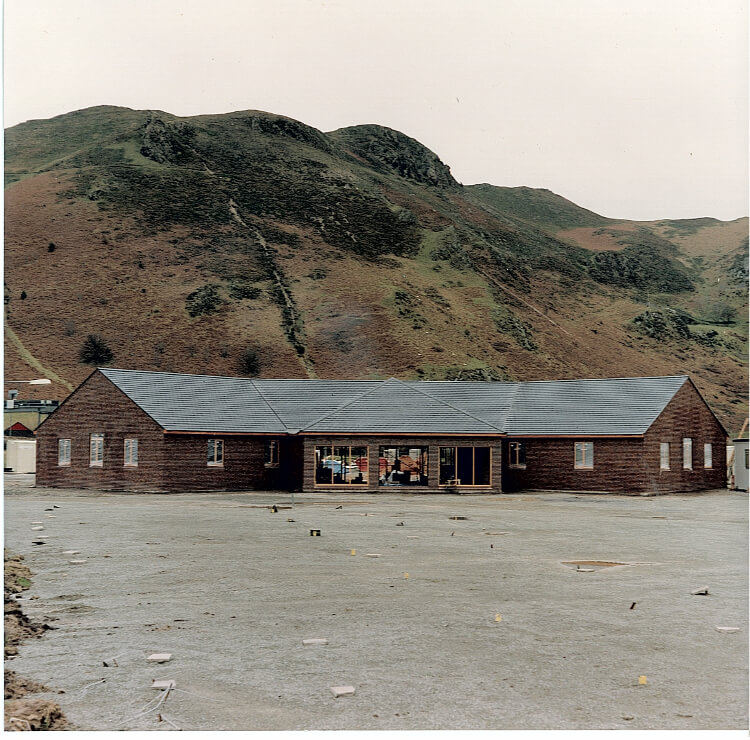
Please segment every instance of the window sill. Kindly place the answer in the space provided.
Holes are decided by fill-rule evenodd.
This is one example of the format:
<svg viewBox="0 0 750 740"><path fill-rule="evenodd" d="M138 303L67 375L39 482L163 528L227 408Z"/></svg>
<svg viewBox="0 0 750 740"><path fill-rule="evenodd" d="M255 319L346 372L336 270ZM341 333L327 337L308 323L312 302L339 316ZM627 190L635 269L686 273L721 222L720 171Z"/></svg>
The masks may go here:
<svg viewBox="0 0 750 740"><path fill-rule="evenodd" d="M441 488L492 488L492 483L484 484L454 484L442 483L437 486Z"/></svg>
<svg viewBox="0 0 750 740"><path fill-rule="evenodd" d="M89 467L94 467L101 468L103 467L103 463L91 463L90 462Z"/></svg>
<svg viewBox="0 0 750 740"><path fill-rule="evenodd" d="M277 468L279 467L279 463L265 463L264 466L266 468Z"/></svg>
<svg viewBox="0 0 750 740"><path fill-rule="evenodd" d="M594 469L593 466L576 466L575 465L574 470L589 470L589 471Z"/></svg>
<svg viewBox="0 0 750 740"><path fill-rule="evenodd" d="M510 464L509 467L511 469L519 469L524 470L527 468L526 464Z"/></svg>
<svg viewBox="0 0 750 740"><path fill-rule="evenodd" d="M207 463L207 467L216 468L223 468L225 464L221 463Z"/></svg>

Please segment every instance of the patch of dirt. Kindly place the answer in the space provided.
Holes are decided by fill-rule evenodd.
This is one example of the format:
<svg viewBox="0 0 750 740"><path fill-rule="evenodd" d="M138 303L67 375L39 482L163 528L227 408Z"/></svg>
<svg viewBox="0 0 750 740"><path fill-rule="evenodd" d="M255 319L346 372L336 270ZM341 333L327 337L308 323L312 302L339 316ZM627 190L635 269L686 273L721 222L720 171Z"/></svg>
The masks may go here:
<svg viewBox="0 0 750 740"><path fill-rule="evenodd" d="M68 729L67 722L60 708L56 703L43 699L13 699L5 702L5 722L4 727L5 731L28 731L51 730L56 731Z"/></svg>
<svg viewBox="0 0 750 740"><path fill-rule="evenodd" d="M13 670L4 669L4 699L15 699L23 697L31 693L49 692L49 689L43 685L34 681L18 676Z"/></svg>
<svg viewBox="0 0 750 740"><path fill-rule="evenodd" d="M5 669L4 673L5 723L5 731L17 731L62 730L67 728L67 722L58 704L45 699L30 699L25 697L29 694L51 691L48 688L34 681L19 676L11 670ZM22 641L31 637L39 637L52 627L45 623L33 622L23 613L20 605L16 600L15 595L29 588L31 584L31 571L23 562L23 556L11 555L6 549L4 567L4 653L6 662L18 653L18 646Z"/></svg>

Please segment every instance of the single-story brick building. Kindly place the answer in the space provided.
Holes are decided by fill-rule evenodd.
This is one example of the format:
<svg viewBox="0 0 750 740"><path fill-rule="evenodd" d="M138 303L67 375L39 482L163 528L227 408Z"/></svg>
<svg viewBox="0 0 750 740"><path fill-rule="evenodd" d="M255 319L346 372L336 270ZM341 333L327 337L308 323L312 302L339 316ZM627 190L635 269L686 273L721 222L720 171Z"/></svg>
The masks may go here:
<svg viewBox="0 0 750 740"><path fill-rule="evenodd" d="M688 376L521 382L431 382L390 380L280 380L219 377L100 368L92 373L37 430L37 485L139 491L258 490L329 490L497 493L522 489L621 492L660 492L711 489L725 486L727 434Z"/></svg>

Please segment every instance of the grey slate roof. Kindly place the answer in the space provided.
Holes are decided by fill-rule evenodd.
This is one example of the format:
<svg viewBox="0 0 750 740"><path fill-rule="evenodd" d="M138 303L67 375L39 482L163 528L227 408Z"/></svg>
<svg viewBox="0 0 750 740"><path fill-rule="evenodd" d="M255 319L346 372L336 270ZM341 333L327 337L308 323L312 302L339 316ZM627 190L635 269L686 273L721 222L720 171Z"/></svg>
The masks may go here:
<svg viewBox="0 0 750 740"><path fill-rule="evenodd" d="M400 381L393 378L385 381L311 380L273 380L221 377L110 369L99 371L167 431L282 434L303 431L313 433L382 433L550 435L629 435L645 433L677 391L688 380L687 376L518 382L514 383Z"/></svg>

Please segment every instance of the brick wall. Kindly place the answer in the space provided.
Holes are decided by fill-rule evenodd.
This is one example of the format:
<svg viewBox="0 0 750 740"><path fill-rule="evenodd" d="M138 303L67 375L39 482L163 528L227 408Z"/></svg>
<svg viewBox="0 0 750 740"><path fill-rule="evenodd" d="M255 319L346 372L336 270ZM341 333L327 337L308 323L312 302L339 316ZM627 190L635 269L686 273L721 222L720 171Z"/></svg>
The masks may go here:
<svg viewBox="0 0 750 740"><path fill-rule="evenodd" d="M365 436L347 437L343 436L331 437L322 437L305 436L303 452L303 487L305 491L319 490L377 492L377 491L425 493L432 492L446 493L448 489L439 485L439 448L445 446L463 447L474 446L491 448L491 486L481 487L462 487L458 489L465 492L477 492L500 493L502 478L500 446L500 438L494 437L479 438L433 437L399 437ZM368 485L320 485L315 483L315 446L347 446L349 445L359 447L368 446L369 480ZM428 446L428 479L427 486L418 486L414 485L379 487L378 482L378 460L380 447L423 447Z"/></svg>
<svg viewBox="0 0 750 740"><path fill-rule="evenodd" d="M36 432L37 446L37 464L36 483L40 486L74 488L97 488L107 490L161 490L163 486L163 434L160 427L100 373L94 373L52 414ZM103 466L91 467L89 463L89 443L92 432L104 434ZM124 438L138 438L138 467L124 467ZM60 438L71 439L71 466L58 466L58 442Z"/></svg>
<svg viewBox="0 0 750 740"><path fill-rule="evenodd" d="M166 435L164 441L163 485L166 490L200 491L205 490L248 490L264 488L267 473L264 463L264 438L214 434L216 435ZM207 462L208 439L223 439L224 460L223 465L209 466Z"/></svg>
<svg viewBox="0 0 750 740"><path fill-rule="evenodd" d="M504 471L505 490L531 489L536 490L570 490L623 492L643 490L646 483L642 465L643 440L639 438L633 439L592 439L509 439L504 445ZM575 453L574 442L593 441L593 469L574 469ZM512 441L522 441L526 447L526 469L509 468L508 463L508 444Z"/></svg>
<svg viewBox="0 0 750 740"><path fill-rule="evenodd" d="M727 439L724 431L692 383L688 381L677 393L648 431L644 440L644 459L646 463L646 475L649 490L662 491L682 491L716 489L726 487L726 449ZM692 439L692 470L683 469L683 457L682 440L687 437ZM670 446L670 470L660 470L660 442L667 442ZM704 447L707 443L712 445L712 468L704 469Z"/></svg>

